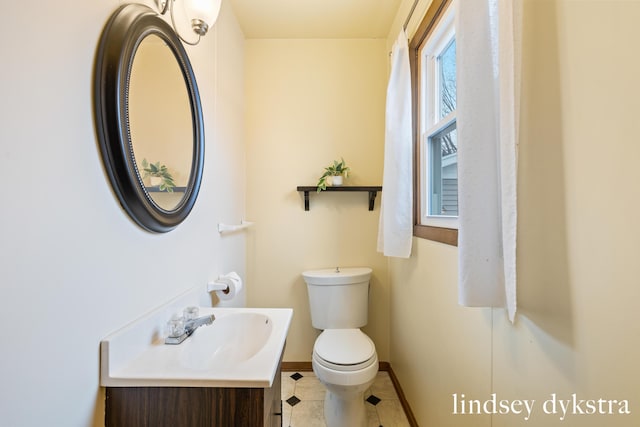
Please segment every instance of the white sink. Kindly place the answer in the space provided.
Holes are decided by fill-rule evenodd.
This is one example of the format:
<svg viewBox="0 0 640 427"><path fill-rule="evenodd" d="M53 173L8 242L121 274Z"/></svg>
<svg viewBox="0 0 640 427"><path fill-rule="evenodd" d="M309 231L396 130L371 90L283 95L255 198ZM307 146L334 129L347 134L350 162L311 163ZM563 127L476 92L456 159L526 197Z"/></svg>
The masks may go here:
<svg viewBox="0 0 640 427"><path fill-rule="evenodd" d="M180 364L187 368L197 370L212 371L219 367L231 366L236 363L245 363L261 351L266 345L273 330L273 322L267 314L253 312L240 312L226 315L215 320L212 325L200 327L182 345L180 356Z"/></svg>
<svg viewBox="0 0 640 427"><path fill-rule="evenodd" d="M216 319L211 325L198 328L192 335L179 345L165 345L158 321L164 316L163 322L169 320L165 311L142 319L106 337L101 343L101 386L131 386L240 387L270 387L273 383L282 354L293 311L289 309L263 308L223 308L199 307L199 316L214 314Z"/></svg>

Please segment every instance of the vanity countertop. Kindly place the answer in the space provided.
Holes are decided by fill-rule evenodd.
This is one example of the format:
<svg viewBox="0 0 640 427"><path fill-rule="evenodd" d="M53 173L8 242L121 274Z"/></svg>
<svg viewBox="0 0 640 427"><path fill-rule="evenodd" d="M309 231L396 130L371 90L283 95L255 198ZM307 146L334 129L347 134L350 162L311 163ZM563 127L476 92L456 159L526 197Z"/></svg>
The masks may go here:
<svg viewBox="0 0 640 427"><path fill-rule="evenodd" d="M198 328L192 335L179 345L168 345L164 343L164 326L170 317L167 309L154 312L111 334L101 341L101 386L110 387L272 387L280 362L293 312L291 308L233 308L199 307L200 317L212 314L217 318L211 325Z"/></svg>

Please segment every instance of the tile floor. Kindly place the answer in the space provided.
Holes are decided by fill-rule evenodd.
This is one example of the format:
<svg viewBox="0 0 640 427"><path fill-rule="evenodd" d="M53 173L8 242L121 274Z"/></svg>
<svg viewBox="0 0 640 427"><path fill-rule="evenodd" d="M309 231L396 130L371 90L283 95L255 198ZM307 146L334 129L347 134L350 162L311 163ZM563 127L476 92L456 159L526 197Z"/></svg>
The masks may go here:
<svg viewBox="0 0 640 427"><path fill-rule="evenodd" d="M326 427L323 412L323 402L325 395L324 387L312 372L302 371L300 372L282 372L283 427ZM368 423L368 427L409 427L410 425L400 403L392 382L387 372L380 371L377 375L376 379L371 387L365 394Z"/></svg>

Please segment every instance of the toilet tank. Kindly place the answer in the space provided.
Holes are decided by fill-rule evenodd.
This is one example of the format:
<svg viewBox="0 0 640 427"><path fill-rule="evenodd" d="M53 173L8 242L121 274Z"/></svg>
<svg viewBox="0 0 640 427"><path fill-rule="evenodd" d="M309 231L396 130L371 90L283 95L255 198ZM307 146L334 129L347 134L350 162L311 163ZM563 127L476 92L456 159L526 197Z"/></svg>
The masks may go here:
<svg viewBox="0 0 640 427"><path fill-rule="evenodd" d="M338 329L359 328L366 325L368 317L368 305L369 285L372 269L367 267L359 268L343 268L325 269L306 271L302 273L307 286L313 327L317 329Z"/></svg>

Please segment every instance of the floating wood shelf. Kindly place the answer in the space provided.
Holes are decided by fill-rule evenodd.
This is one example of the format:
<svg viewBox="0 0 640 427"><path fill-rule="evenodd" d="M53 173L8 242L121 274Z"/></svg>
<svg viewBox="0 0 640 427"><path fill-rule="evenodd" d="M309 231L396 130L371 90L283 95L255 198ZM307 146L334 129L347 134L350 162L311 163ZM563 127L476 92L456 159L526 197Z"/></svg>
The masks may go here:
<svg viewBox="0 0 640 427"><path fill-rule="evenodd" d="M159 186L147 186L145 187L147 191L148 192L150 193L155 192L162 192L169 193L166 191L160 190ZM183 187L174 187L172 191L178 193L182 192L182 193L186 192L186 187L182 186Z"/></svg>
<svg viewBox="0 0 640 427"><path fill-rule="evenodd" d="M328 186L325 191L332 191L355 192L368 192L369 199L369 211L373 211L374 207L375 200L378 191L382 191L382 186ZM297 191L304 193L304 205L305 211L309 211L309 192L317 192L317 186L298 186Z"/></svg>

